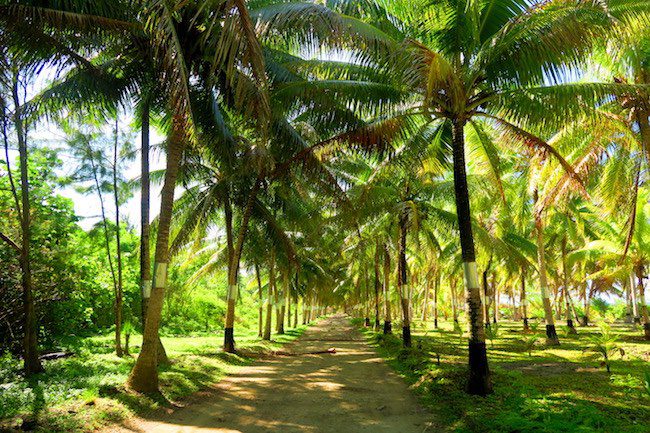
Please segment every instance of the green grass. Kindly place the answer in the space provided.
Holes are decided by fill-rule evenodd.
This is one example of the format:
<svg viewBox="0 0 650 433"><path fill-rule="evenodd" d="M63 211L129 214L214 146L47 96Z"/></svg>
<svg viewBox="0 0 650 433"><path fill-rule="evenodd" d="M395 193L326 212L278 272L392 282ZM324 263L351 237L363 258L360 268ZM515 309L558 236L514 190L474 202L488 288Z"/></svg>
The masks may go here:
<svg viewBox="0 0 650 433"><path fill-rule="evenodd" d="M414 343L412 349L403 349L399 338L365 331L376 345L379 352L412 386L441 423L454 432L534 432L538 433L575 432L647 433L650 429L650 397L645 389L644 380L645 371L650 369L650 344L642 339L642 329L619 323L612 326L612 331L619 336L616 343L624 352L617 350L611 360L611 373L608 374L598 355L588 349L599 332L598 327L578 328L578 337L568 337L565 329L560 328L561 347L545 348L542 327L538 327L539 340L528 355L531 336L521 333L521 323L502 322L492 340L488 342L488 355L494 383L494 394L484 398L467 395L464 391L467 373L466 334L462 338L450 323L442 323L436 331L431 323L418 323L414 331Z"/></svg>
<svg viewBox="0 0 650 433"><path fill-rule="evenodd" d="M20 426L25 420L36 420L39 431L48 432L89 431L110 423L118 422L134 414L143 414L162 406L170 406L179 400L216 382L237 366L249 364L256 355L279 349L284 344L295 339L305 330L306 326L286 330L285 335L276 335L271 342L259 340L256 331L249 331L236 335L237 348L242 351L237 356L220 351L223 336L163 337L162 340L172 364L160 369L161 396L143 396L126 391L123 385L134 362L141 342L141 336L131 337L132 357L116 357L113 350L113 336L109 335L64 341L60 348L75 353L73 357L44 362L45 372L27 380L20 374L20 362L7 356L0 359L0 429Z"/></svg>

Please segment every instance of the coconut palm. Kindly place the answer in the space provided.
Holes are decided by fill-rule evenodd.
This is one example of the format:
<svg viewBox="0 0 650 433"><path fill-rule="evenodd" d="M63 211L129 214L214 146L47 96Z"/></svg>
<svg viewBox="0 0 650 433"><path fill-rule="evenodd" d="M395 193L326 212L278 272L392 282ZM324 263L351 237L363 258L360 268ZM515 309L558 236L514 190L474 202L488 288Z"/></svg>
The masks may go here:
<svg viewBox="0 0 650 433"><path fill-rule="evenodd" d="M338 98L349 97L349 104L362 108L366 118L374 118L373 123L362 122L355 137L348 133L346 141L360 142L359 137L366 137L366 143L384 144L401 134L422 132L429 125L447 124L452 130L452 147L456 200L470 320L470 368L469 393L485 395L491 390L487 360L465 165L465 129L472 126L476 118L483 118L509 131L527 145L544 150L564 163L562 157L539 136L539 126L557 125L569 116L581 113L608 94L632 90L630 86L600 83L560 84L548 85L547 79L560 78L565 68L578 64L589 51L596 36L606 33L611 26L611 12L620 17L632 6L617 2L608 9L599 4L576 1L540 2L478 2L462 0L445 2L396 1L375 3L373 8L358 8L356 2L334 2L330 8L316 3L283 3L256 10L256 16L263 38L284 38L287 46L307 45L316 41L322 45L338 45L352 53L355 65L340 65L333 61L303 62L300 66L317 72L320 80L297 83L284 91L294 98L304 99L325 88ZM373 116L373 112L379 105L381 114ZM361 106L361 91L366 96ZM564 169L573 172L567 163Z"/></svg>

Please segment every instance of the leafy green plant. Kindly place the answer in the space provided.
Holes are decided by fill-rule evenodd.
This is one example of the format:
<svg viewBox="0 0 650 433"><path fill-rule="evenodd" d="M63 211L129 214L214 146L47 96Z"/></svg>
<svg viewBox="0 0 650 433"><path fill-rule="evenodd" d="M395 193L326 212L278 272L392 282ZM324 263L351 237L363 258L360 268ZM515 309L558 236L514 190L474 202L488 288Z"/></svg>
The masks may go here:
<svg viewBox="0 0 650 433"><path fill-rule="evenodd" d="M499 336L499 326L497 323L493 323L486 327L485 331L486 335L486 336L490 341L492 347L494 347L494 340L498 338Z"/></svg>
<svg viewBox="0 0 650 433"><path fill-rule="evenodd" d="M605 322L600 322L599 325L600 331L600 335L593 336L589 338L590 345L584 351L589 351L601 356L603 360L600 364L605 366L608 373L611 372L611 357L618 351L623 357L625 352L617 345L618 335L611 333L611 326Z"/></svg>
<svg viewBox="0 0 650 433"><path fill-rule="evenodd" d="M528 353L529 357L532 357L532 352L537 344L540 338L538 335L534 334L527 337L522 340L522 343L526 352Z"/></svg>
<svg viewBox="0 0 650 433"><path fill-rule="evenodd" d="M643 384L646 392L650 397L650 370L645 370L644 373L644 382Z"/></svg>

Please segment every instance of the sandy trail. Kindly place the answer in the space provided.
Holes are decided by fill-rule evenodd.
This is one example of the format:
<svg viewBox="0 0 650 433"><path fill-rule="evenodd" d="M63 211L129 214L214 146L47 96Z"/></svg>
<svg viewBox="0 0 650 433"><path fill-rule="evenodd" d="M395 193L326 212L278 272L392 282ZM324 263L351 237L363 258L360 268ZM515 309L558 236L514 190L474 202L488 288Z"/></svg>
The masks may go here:
<svg viewBox="0 0 650 433"><path fill-rule="evenodd" d="M150 419L130 419L125 426L114 428L110 432L144 432L159 433L220 432L373 432L418 433L437 430L431 425L432 417L422 409L402 379L395 374L363 339L345 316L334 316L323 320L308 329L305 334L284 349L298 356L278 356L257 362L253 366L242 367L209 390L193 398L190 404L169 414L154 413ZM337 353L312 355L304 353L325 350L335 347Z"/></svg>

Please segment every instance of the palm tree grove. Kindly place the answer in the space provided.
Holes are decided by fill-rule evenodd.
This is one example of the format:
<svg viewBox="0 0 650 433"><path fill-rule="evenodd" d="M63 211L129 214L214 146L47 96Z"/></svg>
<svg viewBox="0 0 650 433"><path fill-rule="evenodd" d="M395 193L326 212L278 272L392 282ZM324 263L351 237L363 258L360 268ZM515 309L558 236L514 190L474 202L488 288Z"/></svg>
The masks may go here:
<svg viewBox="0 0 650 433"><path fill-rule="evenodd" d="M269 432L650 433L650 321L645 290L650 291L650 0L0 0L0 432L89 432L112 433Z"/></svg>

